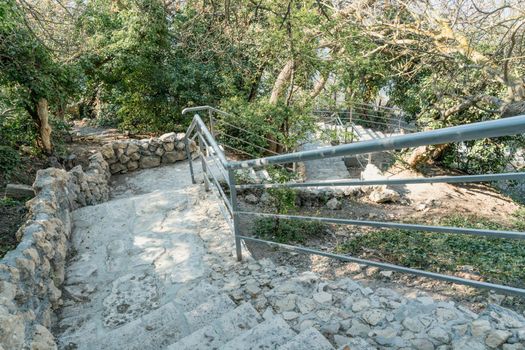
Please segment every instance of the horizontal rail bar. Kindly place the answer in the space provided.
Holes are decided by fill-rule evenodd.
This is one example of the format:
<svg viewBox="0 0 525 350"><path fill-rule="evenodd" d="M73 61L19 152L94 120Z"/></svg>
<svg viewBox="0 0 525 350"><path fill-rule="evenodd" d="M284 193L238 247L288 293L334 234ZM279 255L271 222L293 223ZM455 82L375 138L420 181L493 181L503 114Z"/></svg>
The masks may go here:
<svg viewBox="0 0 525 350"><path fill-rule="evenodd" d="M277 141L273 140L270 139L263 136L250 131L230 123L223 120L218 120L219 123L222 123L241 131L252 135L258 137L267 141L281 146L286 147L285 145Z"/></svg>
<svg viewBox="0 0 525 350"><path fill-rule="evenodd" d="M213 107L209 106L205 105L207 106L202 106L190 107L183 109L182 112L183 115L190 112L196 112L204 110L207 110L212 111L216 113L228 116L232 116L232 114L222 111Z"/></svg>
<svg viewBox="0 0 525 350"><path fill-rule="evenodd" d="M269 152L273 154L280 154L269 149L267 149L261 146L257 145L245 140L239 138L222 132L218 132L217 134L225 136L239 141L249 145L257 148L264 151Z"/></svg>
<svg viewBox="0 0 525 350"><path fill-rule="evenodd" d="M518 288L496 284L485 282L471 280L458 277L431 272L410 268L392 264L363 259L350 256L331 253L303 247L299 247L272 241L269 241L242 235L237 236L244 240L272 245L303 253L323 256L338 259L344 261L357 263L380 268L388 270L441 280L448 282L479 288L488 289L508 294L512 294L521 296L525 296L525 289Z"/></svg>
<svg viewBox="0 0 525 350"><path fill-rule="evenodd" d="M525 133L525 115L452 127L403 135L387 138L365 141L337 146L325 149L311 150L298 152L243 161L237 161L229 163L228 167L232 169L244 168L274 164L289 163L310 160L377 152L428 145L439 144L513 135Z"/></svg>
<svg viewBox="0 0 525 350"><path fill-rule="evenodd" d="M243 215L284 219L293 220L300 220L330 223L348 225L363 226L381 228L387 228L413 230L455 234L462 234L491 237L496 238L525 239L525 232L497 230L481 229L463 228L440 226L433 226L417 224L411 224L388 222L333 218L277 214L249 212L239 211L238 214Z"/></svg>
<svg viewBox="0 0 525 350"><path fill-rule="evenodd" d="M428 178L407 178L393 179L363 180L348 180L322 181L298 183L285 183L263 184L254 184L238 185L237 189L260 188L290 188L313 187L361 186L390 185L418 184L439 183L461 183L484 182L511 180L525 180L525 172L515 172L513 173L504 173L484 175L447 176L439 176Z"/></svg>

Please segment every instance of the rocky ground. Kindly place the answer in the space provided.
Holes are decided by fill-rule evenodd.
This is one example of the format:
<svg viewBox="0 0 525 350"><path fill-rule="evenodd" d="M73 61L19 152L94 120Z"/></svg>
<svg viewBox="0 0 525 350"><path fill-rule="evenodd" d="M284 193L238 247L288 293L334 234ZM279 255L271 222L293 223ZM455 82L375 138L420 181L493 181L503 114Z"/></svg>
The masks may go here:
<svg viewBox="0 0 525 350"><path fill-rule="evenodd" d="M231 232L219 209L219 203L214 194L203 192L202 186L188 184L186 163L178 163L169 166L123 175L115 181L113 199L105 204L79 209L74 216L76 229L73 233L73 246L76 252L68 266L66 284L67 296L56 333L63 349L212 349L249 349L254 348L367 350L372 349L507 349L525 349L525 319L516 313L493 304L477 314L449 299L436 300L427 293L365 285L352 278L332 276L298 269L288 264L282 265L266 258L253 259L249 250L244 250L244 262L236 262Z"/></svg>
<svg viewBox="0 0 525 350"><path fill-rule="evenodd" d="M515 222L514 214L522 207L494 188L484 184L411 184L402 186L388 187L395 192L395 196L383 203L377 203L374 193L385 194L383 189L371 187L355 188L343 188L327 193L318 188L314 189L312 194L299 194L299 206L293 209L293 214L363 220L405 222L436 225L452 217L461 217L485 220L506 226ZM257 243L249 243L249 247L256 258L269 257L276 263L291 265L301 271L313 271L326 278L350 277L370 286L392 288L404 294L415 289L431 294L434 298L442 300L453 300L473 310L481 310L491 303L502 304L521 313L525 310L525 302L519 298L491 293L468 287L408 275L389 272L379 272L377 268L345 263L324 257L303 255ZM326 251L335 252L339 245L358 235L365 235L375 230L371 228L352 226L327 225L323 232L307 237L305 241L297 244ZM244 192L241 197L242 210L262 212L275 212L275 207L267 195L262 193ZM387 178L415 178L423 175L399 166L393 166L380 176ZM455 273L458 277L481 279L473 266L465 266ZM243 232L254 235L253 219L249 217L241 217ZM425 176L458 175L448 173L437 167L429 167L425 169ZM360 257L368 259L384 261L380 253L365 249L366 254ZM378 174L365 174L370 180Z"/></svg>

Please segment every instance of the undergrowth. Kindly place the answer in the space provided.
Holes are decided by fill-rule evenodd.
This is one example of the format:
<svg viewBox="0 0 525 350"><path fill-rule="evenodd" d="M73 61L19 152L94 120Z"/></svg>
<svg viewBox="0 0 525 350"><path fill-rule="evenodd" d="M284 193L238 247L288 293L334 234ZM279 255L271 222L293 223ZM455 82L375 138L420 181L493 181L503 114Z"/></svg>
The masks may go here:
<svg viewBox="0 0 525 350"><path fill-rule="evenodd" d="M452 273L460 271L466 266L470 266L486 281L521 287L525 286L525 242L519 240L483 237L470 235L435 233L393 229L395 230L380 230L362 235L351 239L337 246L338 252L396 264L408 267L443 273ZM506 226L489 220L473 217L454 216L440 222L440 225L484 229L525 231L525 210L519 210L514 217L514 223Z"/></svg>
<svg viewBox="0 0 525 350"><path fill-rule="evenodd" d="M265 239L282 243L303 243L310 237L318 236L326 230L326 225L319 222L305 221L289 220L283 219L263 218L255 221L254 230L256 235Z"/></svg>

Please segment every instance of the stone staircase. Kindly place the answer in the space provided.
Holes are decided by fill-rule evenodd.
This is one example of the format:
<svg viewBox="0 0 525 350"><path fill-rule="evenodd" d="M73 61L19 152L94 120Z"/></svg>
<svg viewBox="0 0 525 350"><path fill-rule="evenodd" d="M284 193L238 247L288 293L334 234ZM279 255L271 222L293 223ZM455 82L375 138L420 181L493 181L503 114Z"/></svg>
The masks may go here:
<svg viewBox="0 0 525 350"><path fill-rule="evenodd" d="M263 318L251 303L240 300L232 301L232 292L219 281L214 281L212 266L238 265L233 255L233 240L223 236L229 232L213 199L205 198L201 186L190 184L187 177L176 176L176 169L172 169L171 174L163 168L149 170L150 176L129 175L125 184L116 187L114 200L96 206L84 207L74 213L74 230L72 240L74 255L69 263L65 285L66 296L57 332L60 348L81 350L116 349L136 350L163 349L334 349L328 341L314 328L298 332L292 329L282 317L267 310ZM245 260L257 265L245 250Z"/></svg>
<svg viewBox="0 0 525 350"><path fill-rule="evenodd" d="M245 248L242 262L236 261L233 237L216 198L190 182L187 163L177 164L129 174L113 183L113 199L103 204L82 208L73 213L74 229L71 239L71 252L64 285L64 302L55 332L60 349L96 350L203 349L319 349L363 350L386 349L427 349L441 350L494 349L513 350L525 348L525 318L509 310L494 305L479 315L450 301L435 301L428 296L416 293L409 297L387 288L368 288L349 278L326 280L309 271L301 273L291 266L277 266L268 259L254 260Z"/></svg>

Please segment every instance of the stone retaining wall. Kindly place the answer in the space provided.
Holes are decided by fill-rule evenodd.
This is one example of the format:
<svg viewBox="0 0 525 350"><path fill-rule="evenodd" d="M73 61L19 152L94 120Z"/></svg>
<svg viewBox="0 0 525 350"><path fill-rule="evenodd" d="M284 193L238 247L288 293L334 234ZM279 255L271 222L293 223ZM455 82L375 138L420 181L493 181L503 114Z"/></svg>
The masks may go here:
<svg viewBox="0 0 525 350"><path fill-rule="evenodd" d="M50 331L55 317L54 312L61 304L61 287L64 280L67 251L72 228L71 221L71 211L82 206L97 204L108 200L109 194L108 181L110 177L109 167L102 154L97 152L90 157L87 169L83 170L80 165L67 172L61 169L51 168L38 171L34 186L36 196L26 203L29 212L28 219L17 233L18 245L16 249L7 253L0 261L0 350L23 349L56 349L54 338Z"/></svg>
<svg viewBox="0 0 525 350"><path fill-rule="evenodd" d="M174 163L178 161L186 159L185 145L184 141L185 133L167 133L157 138L153 138L138 140L125 140L115 141L104 145L101 150L104 158L110 166L110 170L112 174L121 173L125 173L139 169L143 169L156 167L162 164ZM195 152L197 147L193 140L190 145L191 152Z"/></svg>

